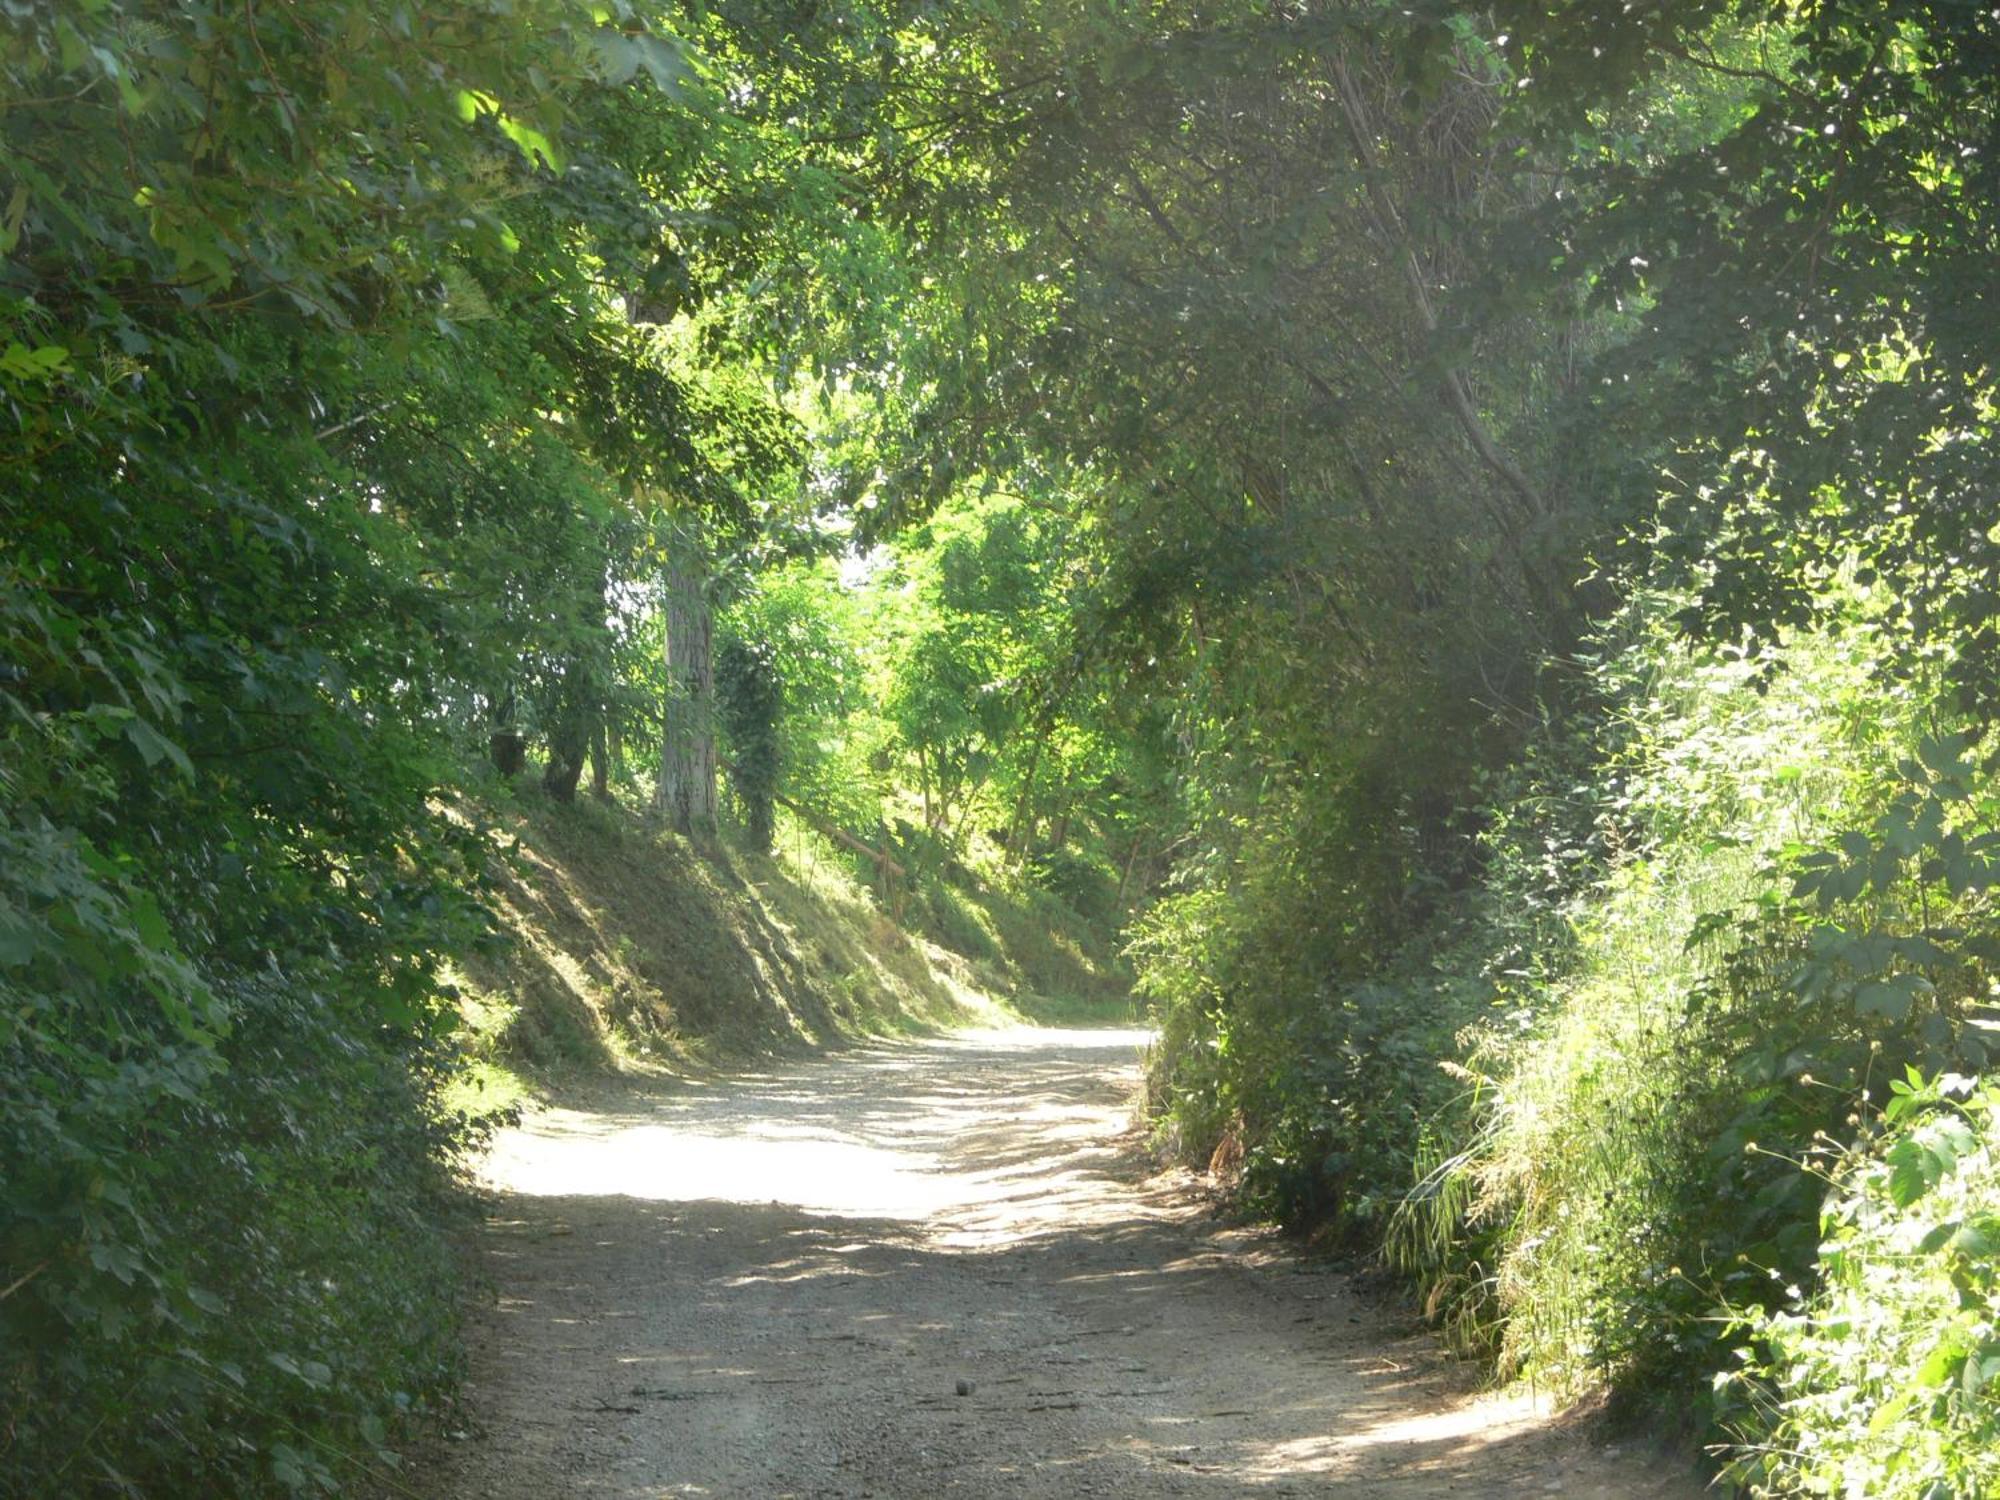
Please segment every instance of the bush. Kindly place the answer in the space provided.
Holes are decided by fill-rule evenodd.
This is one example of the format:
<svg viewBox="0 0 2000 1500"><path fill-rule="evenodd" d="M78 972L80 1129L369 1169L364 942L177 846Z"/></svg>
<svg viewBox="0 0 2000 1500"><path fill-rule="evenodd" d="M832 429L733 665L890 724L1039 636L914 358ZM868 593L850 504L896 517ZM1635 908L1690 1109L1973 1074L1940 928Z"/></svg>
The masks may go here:
<svg viewBox="0 0 2000 1500"><path fill-rule="evenodd" d="M468 937L476 836L435 809L436 768L421 738L383 715L360 685L336 695L317 686L335 668L278 611L288 603L317 618L313 585L366 587L367 570L332 536L273 562L260 639L244 633L227 653L199 617L208 596L186 589L80 607L50 601L87 590L0 590L0 794L0 1344L0 1493L300 1493L379 1458L395 1427L450 1379L455 1278L438 1213L460 1129L433 1104L450 1016L431 982L435 957ZM149 555L197 570L203 544L229 548L231 532L189 499L183 534L166 504L151 514L164 534ZM284 711L248 711L225 695L239 675ZM117 585L140 571L131 560L107 569Z"/></svg>
<svg viewBox="0 0 2000 1500"><path fill-rule="evenodd" d="M1442 922L1388 957L1378 972L1364 977L1318 970L1323 949L1299 941L1299 919L1275 889L1261 892L1262 900L1205 888L1159 901L1136 923L1129 950L1160 1033L1150 1072L1151 1101L1173 1148L1188 1161L1201 1164L1230 1131L1244 1148L1241 1189L1246 1206L1298 1229L1327 1226L1348 1240L1375 1233L1408 1186L1407 1166L1424 1120L1443 1108L1460 1086L1436 1067L1486 994L1468 950L1490 937L1473 922Z"/></svg>
<svg viewBox="0 0 2000 1500"><path fill-rule="evenodd" d="M1791 1284L1777 1309L1748 1309L1734 1331L1748 1341L1743 1364L1716 1379L1724 1426L1734 1435L1723 1474L1754 1496L1821 1494L1911 1500L2000 1494L2000 1215L2000 1086L1955 1075L1926 1077L1911 1068L1867 1132L1847 1148L1818 1151L1809 1169L1831 1184L1820 1219L1819 1284Z"/></svg>
<svg viewBox="0 0 2000 1500"><path fill-rule="evenodd" d="M1233 881L1167 896L1136 926L1131 950L1162 1033L1151 1073L1154 1105L1181 1154L1199 1163L1225 1138L1240 1144L1245 1206L1296 1225L1332 1223L1343 1238L1383 1244L1457 1345L1570 1394L1604 1386L1713 1432L1709 1377L1736 1358L1730 1326L1781 1307L1787 1288L1814 1285L1821 1185L1794 1164L1815 1143L1841 1138L1861 1093L1888 1070L1984 1067L1985 984L1996 957L1985 894L2000 881L1999 802L1938 696L1885 669L1895 651L1857 598L1834 591L1818 624L1763 655L1691 647L1671 627L1676 600L1643 594L1601 632L1585 674L1504 769L1480 782L1471 880L1455 882L1447 865L1385 859L1381 825L1348 834L1378 859L1373 868L1340 861L1337 824L1315 827L1310 810L1254 833ZM1356 913L1355 893L1373 890L1391 914Z"/></svg>
<svg viewBox="0 0 2000 1500"><path fill-rule="evenodd" d="M1087 923L1109 929L1117 924L1118 877L1105 860L1078 850L1063 848L1039 852L1028 863L1028 873L1035 887L1057 898L1070 912Z"/></svg>
<svg viewBox="0 0 2000 1500"><path fill-rule="evenodd" d="M1709 1374L1732 1358L1721 1310L1773 1307L1785 1287L1811 1284L1818 1247L1818 1185L1792 1161L1842 1124L1869 1079L1912 1060L1933 1067L1984 1057L1966 1015L1978 992L1976 954L1947 949L1983 875L1969 865L1953 885L1936 853L1972 832L1975 775L1953 743L1918 728L1939 713L1882 671L1880 637L1837 598L1829 623L1763 660L1691 651L1656 625L1661 605L1642 601L1596 669L1610 711L1601 738L1595 875L1564 898L1546 872L1531 774L1493 814L1488 885L1549 892L1569 933L1539 974L1522 971L1495 990L1499 1005L1463 1038L1462 1066L1475 1085L1467 1101L1437 1119L1417 1163L1419 1184L1397 1216L1389 1249L1469 1342L1497 1352L1501 1367L1575 1393L1599 1384L1680 1411L1701 1427Z"/></svg>
<svg viewBox="0 0 2000 1500"><path fill-rule="evenodd" d="M232 1026L205 1075L146 1102L126 1152L43 1141L31 1156L17 1135L4 1143L12 1211L7 1259L37 1248L42 1272L7 1301L3 1493L56 1496L99 1487L138 1493L313 1493L396 1461L386 1447L397 1430L457 1378L457 1268L440 1228L452 1197L442 1161L462 1140L461 1122L440 1116L428 1102L443 1050L384 1040L381 1025L344 995L267 976L224 987ZM65 1222L65 1181L88 1171L75 1221ZM76 1107L64 1112L69 1132L90 1131L105 1122ZM152 1077L177 1061L169 1046L141 1070Z"/></svg>

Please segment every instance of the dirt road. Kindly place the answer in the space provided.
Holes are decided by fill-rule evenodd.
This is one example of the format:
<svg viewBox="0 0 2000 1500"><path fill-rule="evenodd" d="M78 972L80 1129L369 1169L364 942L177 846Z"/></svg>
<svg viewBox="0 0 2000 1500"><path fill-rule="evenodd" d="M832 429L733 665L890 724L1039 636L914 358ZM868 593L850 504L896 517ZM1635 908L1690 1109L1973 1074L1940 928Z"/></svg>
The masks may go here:
<svg viewBox="0 0 2000 1500"><path fill-rule="evenodd" d="M461 1500L684 1496L797 1497L1356 1495L1398 1500L1447 1495L1679 1500L1700 1488L1679 1466L1637 1449L1598 1450L1544 1422L1526 1400L1473 1399L1430 1341L1334 1272L1301 1264L1268 1235L1218 1226L1183 1179L1150 1176L1129 1125L1138 1033L1017 1030L885 1046L731 1080L621 1096L604 1110L548 1110L499 1140L487 1172L500 1198L482 1247L498 1301L476 1321L467 1434L414 1476L418 1493Z"/></svg>

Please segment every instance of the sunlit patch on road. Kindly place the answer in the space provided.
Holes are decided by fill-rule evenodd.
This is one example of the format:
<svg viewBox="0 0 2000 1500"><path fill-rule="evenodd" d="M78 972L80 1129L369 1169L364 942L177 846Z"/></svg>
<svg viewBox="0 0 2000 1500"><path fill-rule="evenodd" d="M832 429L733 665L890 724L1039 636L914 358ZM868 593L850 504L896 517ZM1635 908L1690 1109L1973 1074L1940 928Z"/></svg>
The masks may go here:
<svg viewBox="0 0 2000 1500"><path fill-rule="evenodd" d="M483 1500L646 1500L682 1494L919 1497L1215 1496L1320 1493L1329 1485L1391 1500L1463 1494L1679 1500L1692 1489L1582 1454L1520 1404L1470 1398L1433 1342L1351 1290L1344 1272L1300 1261L1269 1233L1218 1224L1184 1174L1154 1174L1133 1122L1145 1032L1019 1030L886 1045L690 1087L627 1095L606 1111L548 1110L502 1137L485 1170L502 1203L489 1224L487 1262L502 1299L483 1321L474 1373L492 1446L458 1452L462 1475L436 1493Z"/></svg>
<svg viewBox="0 0 2000 1500"><path fill-rule="evenodd" d="M1056 1225L1087 1224L1095 1210L1129 1213L1116 1128L1107 1131L1106 1094L1137 1089L1139 1051L1152 1040L1147 1030L1022 1029L962 1033L950 1038L863 1051L843 1058L837 1072L817 1063L741 1076L727 1089L703 1088L660 1094L639 1110L606 1115L565 1109L546 1110L498 1141L484 1171L495 1187L531 1197L620 1195L655 1201L785 1205L812 1214L931 1223L946 1242L971 1246Z"/></svg>

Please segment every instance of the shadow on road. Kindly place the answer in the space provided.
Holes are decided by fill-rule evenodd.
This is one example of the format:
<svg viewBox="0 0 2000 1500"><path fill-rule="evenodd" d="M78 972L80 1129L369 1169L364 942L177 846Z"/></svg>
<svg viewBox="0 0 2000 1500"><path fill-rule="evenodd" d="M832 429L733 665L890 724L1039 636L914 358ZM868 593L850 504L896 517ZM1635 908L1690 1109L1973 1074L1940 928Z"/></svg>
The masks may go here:
<svg viewBox="0 0 2000 1500"><path fill-rule="evenodd" d="M1429 1337L1353 1291L1344 1274L1297 1261L1267 1236L1214 1223L1182 1179L1151 1176L1128 1122L1143 1034L1018 1031L877 1048L827 1061L622 1099L603 1112L551 1111L501 1141L488 1170L500 1194L483 1244L497 1299L475 1329L473 1396L479 1429L439 1463L437 1493L467 1496L1206 1495L1337 1491L1391 1497L1456 1495L1693 1496L1694 1484L1552 1433L1526 1402L1474 1401Z"/></svg>

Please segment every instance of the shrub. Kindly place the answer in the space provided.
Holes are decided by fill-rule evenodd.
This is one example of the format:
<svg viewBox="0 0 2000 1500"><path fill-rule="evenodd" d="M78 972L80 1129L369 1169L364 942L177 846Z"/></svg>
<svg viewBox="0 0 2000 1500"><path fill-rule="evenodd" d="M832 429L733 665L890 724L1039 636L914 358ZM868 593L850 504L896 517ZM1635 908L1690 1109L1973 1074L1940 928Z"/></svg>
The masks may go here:
<svg viewBox="0 0 2000 1500"><path fill-rule="evenodd" d="M1846 1148L1821 1150L1808 1168L1831 1185L1820 1218L1819 1284L1792 1284L1778 1308L1746 1310L1735 1331L1747 1341L1741 1366L1719 1374L1716 1384L1724 1425L1733 1434L1723 1475L1754 1496L1826 1494L1885 1500L1933 1500L2000 1493L2000 1253L2000 1086L1951 1074L1927 1077L1911 1068L1864 1135Z"/></svg>
<svg viewBox="0 0 2000 1500"><path fill-rule="evenodd" d="M1506 986L1507 1002L1462 1038L1471 1095L1436 1121L1419 1159L1419 1183L1392 1225L1389 1249L1469 1342L1496 1350L1502 1367L1575 1392L1602 1383L1706 1421L1697 1395L1729 1353L1719 1311L1770 1306L1787 1285L1810 1285L1818 1245L1816 1185L1791 1160L1842 1124L1854 1098L1887 1068L1981 1055L1965 1024L1977 966L1970 951L1947 951L1951 923L1983 876L1968 857L1954 885L1935 855L1974 820L1973 773L1952 741L1918 729L1937 712L1880 670L1881 639L1837 599L1829 623L1763 660L1690 650L1655 626L1658 603L1634 611L1596 668L1610 712L1603 738L1597 874L1561 903L1567 956ZM1556 892L1519 787L1494 817L1487 883Z"/></svg>

